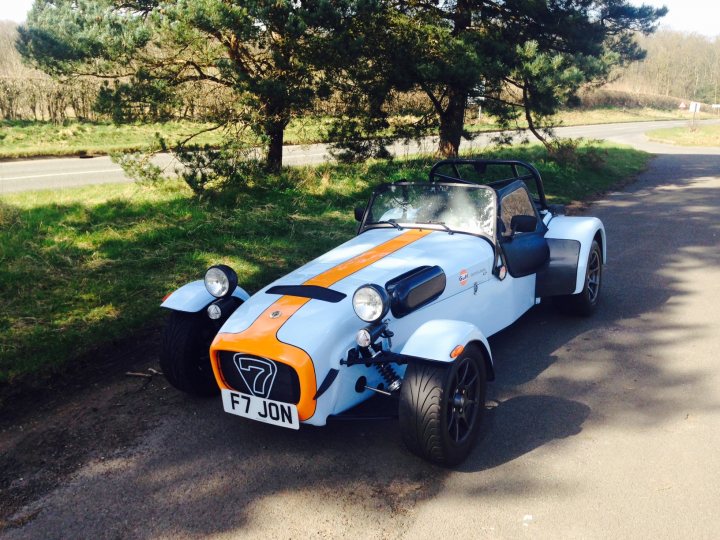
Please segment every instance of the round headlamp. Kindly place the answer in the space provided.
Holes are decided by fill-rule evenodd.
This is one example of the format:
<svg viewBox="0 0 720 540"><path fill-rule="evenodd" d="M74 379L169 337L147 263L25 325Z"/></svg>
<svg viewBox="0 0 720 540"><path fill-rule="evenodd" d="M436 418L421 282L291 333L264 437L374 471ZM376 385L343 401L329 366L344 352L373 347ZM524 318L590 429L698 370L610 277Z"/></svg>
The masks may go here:
<svg viewBox="0 0 720 540"><path fill-rule="evenodd" d="M364 348L369 347L372 343L372 337L370 331L366 328L362 328L364 329L359 330L356 336L356 341L358 346Z"/></svg>
<svg viewBox="0 0 720 540"><path fill-rule="evenodd" d="M226 265L217 265L209 268L205 275L204 281L207 291L213 296L219 298L227 296L233 292L237 286L238 280L237 274L233 269Z"/></svg>
<svg viewBox="0 0 720 540"><path fill-rule="evenodd" d="M374 284L369 284L362 286L355 291L352 301L353 307L357 316L363 321L373 323L382 319L387 313L389 309L389 297L384 288Z"/></svg>
<svg viewBox="0 0 720 540"><path fill-rule="evenodd" d="M215 303L208 305L207 311L208 317L213 320L217 320L221 318L222 316L222 309Z"/></svg>

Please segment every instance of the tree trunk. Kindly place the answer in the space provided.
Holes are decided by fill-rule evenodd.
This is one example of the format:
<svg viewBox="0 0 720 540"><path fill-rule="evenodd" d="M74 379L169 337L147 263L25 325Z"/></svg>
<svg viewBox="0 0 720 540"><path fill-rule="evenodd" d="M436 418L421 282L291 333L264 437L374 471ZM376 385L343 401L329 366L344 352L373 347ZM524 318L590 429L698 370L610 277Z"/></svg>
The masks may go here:
<svg viewBox="0 0 720 540"><path fill-rule="evenodd" d="M448 87L448 100L446 109L440 111L440 124L438 154L444 157L457 157L464 126L464 119L467 102L468 89L450 83ZM472 12L469 0L457 0L453 15L454 21L452 35L457 36L464 34L470 28Z"/></svg>
<svg viewBox="0 0 720 540"><path fill-rule="evenodd" d="M523 86L523 104L525 116L530 131L545 147L549 152L551 148L550 144L545 137L543 137L536 127L532 115L532 110L529 98L528 89L528 82L526 79Z"/></svg>
<svg viewBox="0 0 720 540"><path fill-rule="evenodd" d="M269 171L276 172L280 171L282 164L284 136L284 132L287 122L278 121L273 122L269 122L266 127L266 134L269 140L269 144L266 159L266 166Z"/></svg>
<svg viewBox="0 0 720 540"><path fill-rule="evenodd" d="M464 126L464 121L467 99L467 93L458 89L450 88L448 94L448 104L444 111L440 114L440 121L438 155L445 157L456 157L458 153Z"/></svg>

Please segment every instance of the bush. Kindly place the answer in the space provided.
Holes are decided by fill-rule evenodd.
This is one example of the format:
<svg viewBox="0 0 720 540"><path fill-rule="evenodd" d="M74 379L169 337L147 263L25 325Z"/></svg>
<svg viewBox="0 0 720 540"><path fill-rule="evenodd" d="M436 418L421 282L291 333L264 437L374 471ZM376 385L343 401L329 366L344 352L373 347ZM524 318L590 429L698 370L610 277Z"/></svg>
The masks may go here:
<svg viewBox="0 0 720 540"><path fill-rule="evenodd" d="M255 185L265 172L264 164L258 158L256 149L237 143L226 143L217 148L206 145L189 145L176 147L169 151L163 138L156 135L156 140L151 150L147 152L139 152L113 155L113 160L120 165L127 176L144 185L157 185L170 181L177 175L189 186L195 195L202 196L225 191L243 191ZM169 152L179 162L170 175L152 160L159 152Z"/></svg>
<svg viewBox="0 0 720 540"><path fill-rule="evenodd" d="M605 88L587 90L580 93L577 108L585 110L589 109L608 108L636 109L639 108L651 108L662 110L674 111L678 109L682 100L676 97L653 94L645 94Z"/></svg>
<svg viewBox="0 0 720 540"><path fill-rule="evenodd" d="M576 139L564 138L552 140L548 145L548 158L562 167L578 169L579 168L585 168L593 170L598 170L602 169L606 162L607 154L599 145L600 141L587 141L581 138Z"/></svg>
<svg viewBox="0 0 720 540"><path fill-rule="evenodd" d="M174 153L181 166L177 172L197 196L212 192L219 192L230 189L234 191L241 191L254 185L257 179L262 177L265 170L264 164L254 155L254 150L245 146L230 143L215 149L207 145L201 146L194 145L176 149Z"/></svg>

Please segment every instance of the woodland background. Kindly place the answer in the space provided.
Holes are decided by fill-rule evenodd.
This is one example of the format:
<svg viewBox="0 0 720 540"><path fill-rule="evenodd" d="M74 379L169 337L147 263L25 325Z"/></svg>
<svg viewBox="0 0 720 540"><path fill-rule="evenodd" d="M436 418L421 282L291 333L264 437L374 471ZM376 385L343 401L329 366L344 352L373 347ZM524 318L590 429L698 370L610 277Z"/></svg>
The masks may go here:
<svg viewBox="0 0 720 540"><path fill-rule="evenodd" d="M645 59L631 64L613 74L611 82L600 87L583 89L572 108L589 109L609 107L630 108L647 107L669 110L677 109L681 102L697 101L707 106L720 102L720 38L713 39L700 35L662 29L649 36L638 35L636 39L647 54ZM57 79L25 65L15 47L18 34L16 25L8 21L0 21L0 119L14 121L46 121L61 123L67 120L96 121L108 121L112 119L111 112L97 109L97 97L104 83L92 78ZM218 94L217 89L207 93L201 83L188 91L181 108L172 112L173 117L187 120L204 121L225 96ZM314 113L319 116L336 116L343 114L343 102L331 97L315 104ZM428 98L421 93L406 93L393 102L400 113L405 102L413 105Z"/></svg>

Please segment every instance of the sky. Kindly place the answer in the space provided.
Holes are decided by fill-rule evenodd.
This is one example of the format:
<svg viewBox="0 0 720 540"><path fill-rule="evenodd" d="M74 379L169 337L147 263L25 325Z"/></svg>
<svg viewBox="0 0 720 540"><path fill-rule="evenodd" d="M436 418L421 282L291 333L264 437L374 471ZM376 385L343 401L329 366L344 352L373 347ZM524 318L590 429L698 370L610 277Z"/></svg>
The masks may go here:
<svg viewBox="0 0 720 540"><path fill-rule="evenodd" d="M669 14L663 19L662 26L681 31L698 33L711 37L720 36L720 2L716 0L630 0L635 4L645 3L658 7L664 5L669 8ZM0 0L0 20L7 19L17 22L23 22L34 0Z"/></svg>

